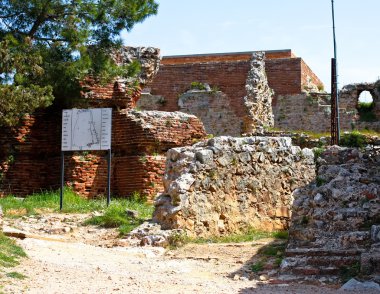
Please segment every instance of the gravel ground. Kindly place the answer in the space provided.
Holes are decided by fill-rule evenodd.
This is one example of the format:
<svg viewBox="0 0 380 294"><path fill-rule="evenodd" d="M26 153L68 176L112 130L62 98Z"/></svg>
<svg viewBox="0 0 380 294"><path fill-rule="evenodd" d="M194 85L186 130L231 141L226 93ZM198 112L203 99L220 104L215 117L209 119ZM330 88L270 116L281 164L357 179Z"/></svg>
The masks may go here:
<svg viewBox="0 0 380 294"><path fill-rule="evenodd" d="M246 267L255 255L260 247L273 240L264 240L260 243L218 244L205 244L201 245L191 244L176 250L166 250L162 248L142 247L130 247L116 239L114 231L98 231L93 228L84 228L79 225L73 230L62 229L59 235L49 234L47 227L51 224L57 228L57 219L62 216L53 215L44 217L46 233L41 232L40 223L27 219L15 221L5 221L7 225L19 228L24 227L28 229L29 237L17 241L26 251L28 258L22 260L21 264L11 270L21 273L28 278L22 279L9 278L1 277L0 282L3 293L33 293L40 294L71 293L166 293L276 293L346 293L335 290L340 285L318 286L297 282L286 282L273 279L262 283L258 277L248 273ZM73 223L75 215L65 217ZM266 284L270 281L277 284ZM54 232L60 231L55 228Z"/></svg>

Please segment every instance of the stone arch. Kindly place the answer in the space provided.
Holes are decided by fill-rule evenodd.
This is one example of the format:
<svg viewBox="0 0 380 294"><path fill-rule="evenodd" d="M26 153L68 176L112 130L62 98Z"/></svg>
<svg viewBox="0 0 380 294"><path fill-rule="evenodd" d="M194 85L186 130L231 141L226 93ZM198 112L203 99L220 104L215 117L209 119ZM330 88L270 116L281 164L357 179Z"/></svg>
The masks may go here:
<svg viewBox="0 0 380 294"><path fill-rule="evenodd" d="M340 93L340 108L344 109L343 118L346 116L346 120L350 120L353 127L360 129L367 128L376 130L380 130L380 80L374 83L366 83L352 84L344 86ZM366 92L368 92L371 98L369 100L371 104L361 102L361 95ZM350 116L352 112L354 116Z"/></svg>
<svg viewBox="0 0 380 294"><path fill-rule="evenodd" d="M358 103L374 103L374 97L373 99L374 94L373 90L371 94L371 92L367 90L364 90L358 93Z"/></svg>

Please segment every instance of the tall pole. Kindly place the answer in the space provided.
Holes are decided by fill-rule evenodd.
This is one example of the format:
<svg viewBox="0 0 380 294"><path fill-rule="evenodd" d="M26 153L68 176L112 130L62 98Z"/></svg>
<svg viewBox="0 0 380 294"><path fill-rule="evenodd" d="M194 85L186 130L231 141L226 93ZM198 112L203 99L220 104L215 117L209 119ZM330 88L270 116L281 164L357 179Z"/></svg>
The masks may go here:
<svg viewBox="0 0 380 294"><path fill-rule="evenodd" d="M331 136L332 138L331 143L334 144L339 145L340 139L340 123L339 104L338 81L337 53L336 39L335 26L335 17L334 4L334 0L331 0L332 8L333 35L334 53L334 59L332 62L332 83L331 87L332 91L331 90L332 99L331 104L332 102L332 109Z"/></svg>

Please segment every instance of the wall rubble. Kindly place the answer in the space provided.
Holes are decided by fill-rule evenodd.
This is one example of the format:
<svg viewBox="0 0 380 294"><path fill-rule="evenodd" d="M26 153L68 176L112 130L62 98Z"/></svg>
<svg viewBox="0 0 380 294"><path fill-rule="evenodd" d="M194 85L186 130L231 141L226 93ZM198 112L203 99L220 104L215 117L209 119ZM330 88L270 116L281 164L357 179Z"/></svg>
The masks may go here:
<svg viewBox="0 0 380 294"><path fill-rule="evenodd" d="M190 235L206 237L212 235L220 235L239 232L250 227L267 230L287 229L290 216L290 207L292 200L292 191L298 187L308 184L314 177L315 169L312 150L308 149L301 150L298 146L292 146L290 138L252 137L239 138L227 137L218 137L187 147L174 148L168 151L164 181L165 192L157 198L153 220L157 222L165 229L183 229Z"/></svg>

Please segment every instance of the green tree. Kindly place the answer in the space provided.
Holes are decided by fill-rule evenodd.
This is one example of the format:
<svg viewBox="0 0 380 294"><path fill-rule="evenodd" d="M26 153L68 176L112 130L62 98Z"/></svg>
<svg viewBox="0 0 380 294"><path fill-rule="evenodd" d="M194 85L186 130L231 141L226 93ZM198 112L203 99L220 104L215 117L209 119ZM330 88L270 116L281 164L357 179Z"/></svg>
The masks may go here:
<svg viewBox="0 0 380 294"><path fill-rule="evenodd" d="M131 70L118 67L110 56L111 52L121 46L120 32L125 29L130 31L136 23L141 22L148 17L157 13L158 5L154 0L8 0L4 1L0 0L0 125L15 125L23 114L34 111L37 107L45 107L51 104L54 99L61 102L78 98L80 94L80 81L87 76L100 77L104 80L108 80L113 77L131 75Z"/></svg>

